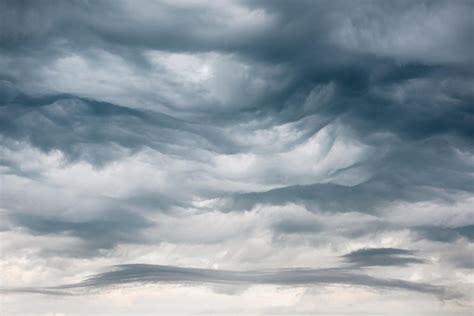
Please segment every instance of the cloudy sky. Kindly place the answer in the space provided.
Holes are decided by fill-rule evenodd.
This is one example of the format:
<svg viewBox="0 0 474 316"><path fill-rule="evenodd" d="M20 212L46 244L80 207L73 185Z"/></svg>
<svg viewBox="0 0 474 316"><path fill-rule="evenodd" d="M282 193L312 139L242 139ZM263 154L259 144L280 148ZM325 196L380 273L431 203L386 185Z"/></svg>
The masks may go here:
<svg viewBox="0 0 474 316"><path fill-rule="evenodd" d="M0 81L1 196L0 215L0 315L104 315L209 314L426 315L472 315L474 300L474 182L474 1L347 1L171 1L55 1L1 0L0 5Z"/></svg>

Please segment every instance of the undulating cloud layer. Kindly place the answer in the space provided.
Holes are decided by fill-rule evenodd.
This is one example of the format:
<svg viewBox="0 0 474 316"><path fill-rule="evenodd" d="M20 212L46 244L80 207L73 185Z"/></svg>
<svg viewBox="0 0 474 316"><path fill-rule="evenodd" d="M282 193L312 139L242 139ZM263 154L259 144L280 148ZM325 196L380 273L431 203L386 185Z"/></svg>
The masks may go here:
<svg viewBox="0 0 474 316"><path fill-rule="evenodd" d="M0 314L5 315L278 314L332 314L471 315L473 307L474 229L474 40L474 3L468 0L440 1L27 1L0 0L0 67L1 203L0 208L1 258Z"/></svg>

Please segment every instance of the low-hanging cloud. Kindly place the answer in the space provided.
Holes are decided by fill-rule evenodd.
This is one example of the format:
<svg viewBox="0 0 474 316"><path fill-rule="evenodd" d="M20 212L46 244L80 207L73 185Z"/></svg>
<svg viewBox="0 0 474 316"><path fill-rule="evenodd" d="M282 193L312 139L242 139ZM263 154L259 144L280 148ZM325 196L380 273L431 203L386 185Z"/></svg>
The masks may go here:
<svg viewBox="0 0 474 316"><path fill-rule="evenodd" d="M141 264L127 264L116 266L112 270L94 275L83 281L75 284L69 284L45 288L3 289L4 292L20 292L58 295L75 293L69 291L93 290L130 284L150 284L171 283L189 285L216 285L223 284L239 286L262 285L297 286L308 287L322 285L345 285L362 286L379 289L404 290L435 295L442 299L455 299L459 294L451 292L444 288L426 284L394 279L382 279L358 273L346 268L320 269L299 268L276 270L237 271L195 268L187 268L172 266Z"/></svg>
<svg viewBox="0 0 474 316"><path fill-rule="evenodd" d="M271 292L268 301L307 306L299 310L321 313L313 304L338 297L338 312L344 313L356 296L364 312L384 312L387 306L404 315L420 293L430 293L442 298L451 297L445 289L464 294L438 308L447 314L469 310L471 285L468 273L473 265L473 238L474 112L472 35L474 30L472 1L251 1L241 0L221 2L155 0L138 2L128 0L108 1L0 1L0 153L1 195L0 216L2 283L12 291L12 310L28 315L27 307L14 305L15 292L40 292L50 294L74 294L82 289L111 288L134 283L236 285L281 285L291 289L303 286L357 285L359 293L329 295L330 290L307 292L308 300L281 299ZM388 296L382 289L410 289L410 296ZM91 278L71 285L71 277L93 274ZM65 302L56 312L70 313L72 304ZM436 311L432 303L419 303L429 313ZM116 307L90 312L117 314ZM378 295L358 295L364 286ZM115 266L106 272L94 274L102 266ZM218 297L214 302L226 305L231 302ZM46 306L42 297L32 307ZM33 313L51 313L47 306ZM198 306L188 313L203 312ZM290 267L317 267L313 269L295 269ZM197 293L199 287L192 287L189 293ZM289 315L298 311L288 306Z"/></svg>

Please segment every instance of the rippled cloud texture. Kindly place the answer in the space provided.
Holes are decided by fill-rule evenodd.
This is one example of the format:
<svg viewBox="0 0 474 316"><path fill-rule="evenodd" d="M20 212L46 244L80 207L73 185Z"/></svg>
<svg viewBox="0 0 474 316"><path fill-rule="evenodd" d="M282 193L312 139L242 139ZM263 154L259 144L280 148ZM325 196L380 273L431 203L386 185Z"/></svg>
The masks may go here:
<svg viewBox="0 0 474 316"><path fill-rule="evenodd" d="M0 314L4 315L289 314L471 315L473 308L474 192L474 3L470 1L95 1L4 1L0 1L0 62L1 206L0 210L1 256Z"/></svg>

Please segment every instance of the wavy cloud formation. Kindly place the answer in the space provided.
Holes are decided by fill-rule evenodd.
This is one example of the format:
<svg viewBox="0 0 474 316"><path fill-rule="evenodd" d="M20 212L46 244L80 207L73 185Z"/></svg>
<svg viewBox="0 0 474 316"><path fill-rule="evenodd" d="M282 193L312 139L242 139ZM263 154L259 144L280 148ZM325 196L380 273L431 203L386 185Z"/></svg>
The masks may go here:
<svg viewBox="0 0 474 316"><path fill-rule="evenodd" d="M260 314L277 313L296 314L373 313L469 315L472 309L473 228L474 180L474 116L473 1L402 1L192 1L146 0L55 1L0 1L0 235L0 257L2 289L2 315L83 314L134 315L158 311L164 314ZM89 291L95 300L67 294L53 302L51 296L33 293L66 294L105 287L110 291ZM27 307L20 292L30 294ZM115 269L97 273L110 265Z"/></svg>

